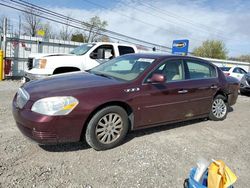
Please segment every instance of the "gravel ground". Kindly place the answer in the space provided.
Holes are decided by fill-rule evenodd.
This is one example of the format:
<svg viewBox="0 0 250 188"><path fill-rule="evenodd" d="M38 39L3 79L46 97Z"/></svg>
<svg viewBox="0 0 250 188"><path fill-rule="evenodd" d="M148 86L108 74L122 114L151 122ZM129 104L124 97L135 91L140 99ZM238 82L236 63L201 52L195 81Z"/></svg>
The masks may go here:
<svg viewBox="0 0 250 188"><path fill-rule="evenodd" d="M223 159L238 177L235 187L239 187L244 188L250 185L250 112L250 97L240 95L237 103L229 114L226 120L219 122L200 120L193 121L133 132L129 134L124 144L111 150L98 152L90 148L84 143L75 143L56 146L40 146L27 140L19 131L15 125L11 112L11 102L14 95L21 83L17 81L4 81L0 83L0 187L94 187L182 187L184 179L188 176L190 168L196 165L196 161L201 157L208 159Z"/></svg>

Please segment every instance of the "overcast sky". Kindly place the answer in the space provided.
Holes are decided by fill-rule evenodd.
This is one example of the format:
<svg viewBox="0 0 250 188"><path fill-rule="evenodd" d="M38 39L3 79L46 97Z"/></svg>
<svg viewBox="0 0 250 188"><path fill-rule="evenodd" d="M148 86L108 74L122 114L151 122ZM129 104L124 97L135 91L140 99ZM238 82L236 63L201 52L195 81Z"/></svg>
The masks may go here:
<svg viewBox="0 0 250 188"><path fill-rule="evenodd" d="M146 41L171 47L173 39L190 39L190 50L200 45L205 39L218 39L224 41L229 51L229 56L237 56L243 54L250 54L250 1L246 0L157 0L153 1L143 0L81 0L39 0L31 0L30 2L47 8L65 15L70 15L75 18L86 21L91 17L96 15L107 21L108 25L107 29ZM17 20L19 12L5 8L0 5L1 14L5 15Z"/></svg>

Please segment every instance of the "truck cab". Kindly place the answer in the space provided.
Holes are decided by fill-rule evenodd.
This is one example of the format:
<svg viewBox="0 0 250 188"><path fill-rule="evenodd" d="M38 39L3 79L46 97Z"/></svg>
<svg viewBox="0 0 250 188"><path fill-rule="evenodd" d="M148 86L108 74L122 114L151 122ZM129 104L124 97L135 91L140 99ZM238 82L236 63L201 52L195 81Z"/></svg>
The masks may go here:
<svg viewBox="0 0 250 188"><path fill-rule="evenodd" d="M77 71L83 71L88 70L115 57L126 54L131 53L137 53L137 49L135 45L125 44L106 42L97 42L95 43L87 43L80 46L76 48L68 54L61 54L57 53L51 54L31 54L28 59L28 71L25 71L24 82L29 82L27 81L34 80L44 78L52 75L70 72Z"/></svg>

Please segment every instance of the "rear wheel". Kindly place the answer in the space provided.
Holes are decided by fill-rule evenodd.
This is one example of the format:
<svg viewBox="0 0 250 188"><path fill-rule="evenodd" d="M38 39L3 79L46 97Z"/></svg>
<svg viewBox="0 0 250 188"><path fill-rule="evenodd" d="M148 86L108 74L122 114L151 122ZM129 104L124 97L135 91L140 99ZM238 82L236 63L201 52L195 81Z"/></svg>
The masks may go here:
<svg viewBox="0 0 250 188"><path fill-rule="evenodd" d="M122 108L118 106L110 106L105 108L104 108L99 111L93 116L88 124L85 137L87 142L90 146L96 150L103 150L112 148L118 145L119 145L126 135L128 130L128 116L125 110Z"/></svg>
<svg viewBox="0 0 250 188"><path fill-rule="evenodd" d="M225 97L221 95L217 95L214 99L213 101L211 110L209 115L209 119L216 121L224 120L226 118L228 111L228 105L226 101L226 98Z"/></svg>

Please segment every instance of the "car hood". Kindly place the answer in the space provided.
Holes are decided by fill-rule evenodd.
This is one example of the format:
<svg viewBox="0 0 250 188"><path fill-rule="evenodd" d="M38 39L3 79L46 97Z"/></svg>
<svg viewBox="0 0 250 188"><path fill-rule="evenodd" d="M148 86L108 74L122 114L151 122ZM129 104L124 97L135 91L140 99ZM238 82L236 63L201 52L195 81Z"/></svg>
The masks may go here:
<svg viewBox="0 0 250 188"><path fill-rule="evenodd" d="M78 56L73 54L63 54L59 55L52 55L43 57L45 60L46 58L48 62L58 63L63 62L67 62L71 63L73 62L77 63L75 62L83 59L83 57L82 56Z"/></svg>
<svg viewBox="0 0 250 188"><path fill-rule="evenodd" d="M59 53L31 53L29 56L29 58L34 58L38 59L46 57L61 56L74 56L74 54Z"/></svg>
<svg viewBox="0 0 250 188"><path fill-rule="evenodd" d="M122 81L121 81L96 75L85 72L71 72L73 73L69 73L52 76L44 79L32 81L27 83L23 85L23 87L30 95L30 99L33 100L40 98L51 96L73 95L75 93L79 94L79 92L83 92L85 90L92 89L98 87L102 87L114 85L122 83Z"/></svg>

